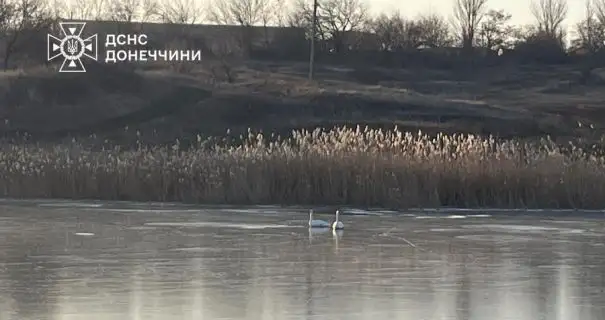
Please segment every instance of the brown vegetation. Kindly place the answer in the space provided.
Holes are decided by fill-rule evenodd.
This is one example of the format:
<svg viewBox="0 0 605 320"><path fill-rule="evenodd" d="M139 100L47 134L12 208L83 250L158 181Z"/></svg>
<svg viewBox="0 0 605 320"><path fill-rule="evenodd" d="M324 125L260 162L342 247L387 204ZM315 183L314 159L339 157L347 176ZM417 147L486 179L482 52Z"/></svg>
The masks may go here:
<svg viewBox="0 0 605 320"><path fill-rule="evenodd" d="M185 151L178 144L166 147L140 147L136 150L123 151L118 148L96 151L87 150L77 143L47 147L28 145L3 145L0 155L0 189L5 197L48 197L170 201L253 204L273 203L290 204L342 204L392 207L396 208L438 206L488 207L599 208L605 207L605 156L597 150L584 151L575 147L564 151L546 138L534 144L511 141L499 142L491 138L483 139L470 135L439 135L435 138L396 131L336 128L331 131L293 132L292 138L268 140L265 136L251 132L238 143L232 144L226 139L216 142L199 140L199 144Z"/></svg>
<svg viewBox="0 0 605 320"><path fill-rule="evenodd" d="M542 137L551 135L558 145L573 140L584 146L602 142L605 126L603 51L604 0L588 4L586 19L576 27L579 37L568 52L564 46L561 26L567 14L563 0L534 1L535 26L527 30L511 25L509 13L490 9L485 0L456 0L456 27L454 31L444 18L434 14L410 18L398 13L371 17L360 0L324 0L318 14L314 81L307 81L312 12L305 1L286 9L273 0L216 0L205 18L191 0L168 1L142 0L123 1L97 0L67 7L49 6L45 0L10 0L0 7L0 52L7 70L0 75L0 134L9 140L27 132L30 142L52 143L55 147L5 144L4 190L7 196L74 197L145 200L179 200L196 202L283 203L343 203L390 206L513 206L600 207L598 198L601 156L577 160L580 150L565 155ZM64 18L89 20L85 32L98 33L100 39L115 33L145 33L149 38L143 50L201 50L203 59L195 62L150 61L114 66L85 60L87 74L58 74L40 52L47 30ZM197 148L179 153L164 145L179 138L180 144L196 144L195 136L219 136L229 128L236 136L250 128L283 135L295 130L359 125L380 128L443 134L434 142L428 137L414 138L389 131L352 133L343 129L315 137L309 142L299 134L268 149L257 145L238 148ZM511 139L507 143L463 137L465 133ZM116 149L140 144L157 146L150 149ZM523 141L542 141L541 147ZM81 144L65 143L75 137ZM202 25L210 20L221 25ZM98 150L102 144L113 151Z"/></svg>
<svg viewBox="0 0 605 320"><path fill-rule="evenodd" d="M413 68L400 70L362 67L350 68L318 65L315 82L306 81L307 64L243 62L230 70L236 80L231 83L214 81L220 65L196 65L185 75L164 68L132 71L110 66L88 64L87 74L63 74L57 78L55 70L42 69L3 73L0 79L0 97L4 102L0 112L0 134L8 139L27 132L33 141L59 142L74 137L81 141L94 133L101 141L106 139L118 145L132 144L138 139L148 144L167 143L179 139L184 142L195 138L196 133L205 136L222 135L228 128L236 134L245 133L248 128L285 135L295 129L362 124L377 128L389 129L396 125L407 132L421 130L428 133L468 133L484 135L492 134L502 138L535 138L549 134L557 141L580 138L596 142L605 131L605 110L602 105L605 94L597 85L580 85L577 80L581 77L573 68L555 67L549 69L505 67L477 70L474 74Z"/></svg>

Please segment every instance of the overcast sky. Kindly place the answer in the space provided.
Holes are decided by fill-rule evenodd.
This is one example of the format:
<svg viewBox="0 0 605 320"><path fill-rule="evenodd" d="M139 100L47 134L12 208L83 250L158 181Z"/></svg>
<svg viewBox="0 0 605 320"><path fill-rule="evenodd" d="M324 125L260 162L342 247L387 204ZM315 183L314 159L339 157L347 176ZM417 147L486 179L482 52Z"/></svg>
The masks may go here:
<svg viewBox="0 0 605 320"><path fill-rule="evenodd" d="M452 11L454 0L364 0L370 6L372 13L377 13L384 12L388 13L394 10L398 10L407 16L413 16L419 13L434 12L450 17ZM533 17L530 10L530 0L488 0L488 7L495 9L503 9L512 14L512 23L517 24L525 24L533 22ZM568 19L566 21L566 25L572 25L577 21L581 19L584 13L584 8L585 4L584 0L567 0L569 9Z"/></svg>

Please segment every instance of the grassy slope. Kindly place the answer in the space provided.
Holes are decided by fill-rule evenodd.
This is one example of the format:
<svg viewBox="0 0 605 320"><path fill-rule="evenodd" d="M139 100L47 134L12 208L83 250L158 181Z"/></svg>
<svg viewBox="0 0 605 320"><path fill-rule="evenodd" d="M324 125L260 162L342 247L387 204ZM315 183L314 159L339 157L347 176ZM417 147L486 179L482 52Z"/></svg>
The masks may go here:
<svg viewBox="0 0 605 320"><path fill-rule="evenodd" d="M208 74L200 69L184 76L165 70L150 70L134 73L99 65L89 67L88 73L76 75L59 74L51 70L34 70L23 73L10 72L0 75L0 95L5 102L0 108L0 118L8 120L0 123L0 131L7 137L26 130L37 139L55 140L72 136L88 136L93 133L102 138L122 143L137 140L137 130L143 135L140 139L151 142L165 142L194 136L198 133L205 135L221 135L228 129L237 134L251 128L285 133L294 128L330 127L341 124L366 124L376 127L391 127L395 124L404 129L428 131L489 133L505 137L518 136L530 137L547 134L560 137L581 136L599 137L605 125L605 92L597 85L581 86L576 84L578 76L572 69L558 68L539 69L504 67L465 72L414 70L350 69L323 66L316 72L320 81L313 84L306 81L306 64L280 64L250 63L240 70L237 83L231 84L210 84ZM585 128L592 123L593 129Z"/></svg>

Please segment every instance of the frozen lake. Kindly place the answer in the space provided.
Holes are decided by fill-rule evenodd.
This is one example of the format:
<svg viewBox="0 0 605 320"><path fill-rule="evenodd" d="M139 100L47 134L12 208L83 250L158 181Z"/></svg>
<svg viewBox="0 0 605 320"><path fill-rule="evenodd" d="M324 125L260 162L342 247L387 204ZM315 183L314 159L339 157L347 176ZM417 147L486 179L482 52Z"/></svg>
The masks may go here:
<svg viewBox="0 0 605 320"><path fill-rule="evenodd" d="M489 211L401 212L349 210L341 217L346 229L340 233L326 232L310 233L306 226L308 215L304 209L283 209L275 207L235 207L207 208L191 206L125 203L1 200L0 208L0 319L145 319L248 319L279 320L294 319L359 320L363 319L440 320L450 319L537 320L605 320L605 217L603 213ZM320 212L314 218L331 220L333 215Z"/></svg>

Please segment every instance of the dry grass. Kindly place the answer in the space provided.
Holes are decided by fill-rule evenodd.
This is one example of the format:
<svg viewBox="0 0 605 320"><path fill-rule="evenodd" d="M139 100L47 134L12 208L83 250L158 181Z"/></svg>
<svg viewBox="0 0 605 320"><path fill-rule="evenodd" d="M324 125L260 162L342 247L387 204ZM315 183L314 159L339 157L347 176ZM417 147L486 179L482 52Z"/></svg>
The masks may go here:
<svg viewBox="0 0 605 320"><path fill-rule="evenodd" d="M402 132L336 128L330 131L294 132L291 138L268 141L268 137L252 133L236 144L227 144L225 139L218 143L198 140L199 146L184 150L177 145L166 147L140 147L136 150L89 150L77 143L47 147L28 145L4 145L0 147L0 192L6 197L47 197L171 201L252 204L272 203L291 204L341 204L392 207L434 207L438 206L493 207L605 208L605 156L575 148L565 153L547 138L533 144L515 141L499 142L493 139L461 135L431 137Z"/></svg>

